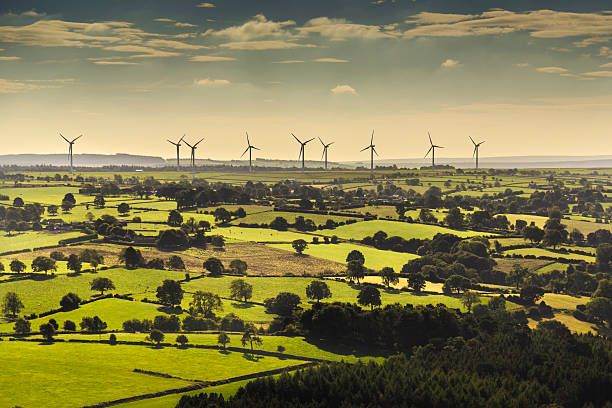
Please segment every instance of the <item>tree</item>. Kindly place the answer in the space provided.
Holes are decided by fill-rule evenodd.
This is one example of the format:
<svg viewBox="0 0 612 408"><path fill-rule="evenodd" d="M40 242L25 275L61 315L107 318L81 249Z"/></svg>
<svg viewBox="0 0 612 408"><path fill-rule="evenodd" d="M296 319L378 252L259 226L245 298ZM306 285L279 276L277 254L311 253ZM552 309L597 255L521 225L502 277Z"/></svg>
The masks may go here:
<svg viewBox="0 0 612 408"><path fill-rule="evenodd" d="M166 264L169 269L176 270L185 270L185 265L181 257L177 255L172 255L168 260Z"/></svg>
<svg viewBox="0 0 612 408"><path fill-rule="evenodd" d="M48 342L51 342L56 333L56 331L53 325L49 323L44 323L39 326L39 330L44 339Z"/></svg>
<svg viewBox="0 0 612 408"><path fill-rule="evenodd" d="M593 294L593 298L599 297L603 297L607 298L612 299L612 279L603 279L599 280L598 285L596 290Z"/></svg>
<svg viewBox="0 0 612 408"><path fill-rule="evenodd" d="M19 273L23 272L26 268L26 264L19 260L15 259L13 260L12 260L9 266L10 270L15 273Z"/></svg>
<svg viewBox="0 0 612 408"><path fill-rule="evenodd" d="M64 202L68 202L72 204L73 206L76 205L76 200L73 194L71 193L66 193L62 201Z"/></svg>
<svg viewBox="0 0 612 408"><path fill-rule="evenodd" d="M125 248L120 252L119 256L119 260L124 262L127 268L132 268L137 267L144 264L144 259L140 251L130 246L130 247Z"/></svg>
<svg viewBox="0 0 612 408"><path fill-rule="evenodd" d="M97 277L99 278L94 278L90 283L90 287L92 291L98 291L102 292L99 294L103 295L105 290L111 290L115 289L115 286L111 279L104 277Z"/></svg>
<svg viewBox="0 0 612 408"><path fill-rule="evenodd" d="M227 344L229 344L231 340L229 336L224 332L220 332L217 339L217 343L221 345L225 351Z"/></svg>
<svg viewBox="0 0 612 408"><path fill-rule="evenodd" d="M107 323L101 320L97 315L93 317L83 317L79 325L82 331L86 331L92 333L99 333L103 331L103 330L107 328Z"/></svg>
<svg viewBox="0 0 612 408"><path fill-rule="evenodd" d="M95 207L100 208L104 208L105 204L105 200L103 196L101 195L97 195L94 199L94 201L93 202Z"/></svg>
<svg viewBox="0 0 612 408"><path fill-rule="evenodd" d="M295 251L299 254L302 255L304 250L308 247L308 245L306 241L302 239L297 239L292 242L292 246Z"/></svg>
<svg viewBox="0 0 612 408"><path fill-rule="evenodd" d="M20 197L16 197L13 201L13 206L16 207L20 207L20 208L24 206L24 202L22 198Z"/></svg>
<svg viewBox="0 0 612 408"><path fill-rule="evenodd" d="M373 311L374 306L381 306L381 298L380 291L376 288L372 286L366 286L361 289L358 295L358 302L360 305L367 306L369 305Z"/></svg>
<svg viewBox="0 0 612 408"><path fill-rule="evenodd" d="M528 274L528 270L526 267L522 267L518 262L513 265L513 269L509 272L508 277L509 281L516 285L516 289L518 290L523 281Z"/></svg>
<svg viewBox="0 0 612 408"><path fill-rule="evenodd" d="M526 285L521 288L520 294L520 298L524 301L529 304L533 304L543 297L544 293L545 293L544 289L538 286L529 284L531 285Z"/></svg>
<svg viewBox="0 0 612 408"><path fill-rule="evenodd" d="M530 225L523 228L523 235L526 240L530 240L532 243L536 243L541 241L544 236L544 230L543 230L538 227L534 225Z"/></svg>
<svg viewBox="0 0 612 408"><path fill-rule="evenodd" d="M270 228L280 231L285 231L287 230L289 225L286 219L282 217L277 217L269 224Z"/></svg>
<svg viewBox="0 0 612 408"><path fill-rule="evenodd" d="M468 290L471 286L471 280L461 275L454 274L447 278L443 286L443 292L446 294L452 294L453 290L457 293L464 292Z"/></svg>
<svg viewBox="0 0 612 408"><path fill-rule="evenodd" d="M499 296L491 298L491 299L488 304L488 306L491 310L495 310L504 311L506 308L506 301L503 295L499 295Z"/></svg>
<svg viewBox="0 0 612 408"><path fill-rule="evenodd" d="M6 223L5 227L9 236L11 235L11 231L16 231L17 229L17 223L15 220L11 220L7 222Z"/></svg>
<svg viewBox="0 0 612 408"><path fill-rule="evenodd" d="M283 316L290 316L298 307L301 302L300 297L296 294L288 292L279 292L275 298L269 298L264 300L264 304L269 314L270 313L277 314Z"/></svg>
<svg viewBox="0 0 612 408"><path fill-rule="evenodd" d="M164 280L161 286L157 287L156 295L159 301L163 304L171 307L176 305L180 305L184 293L178 281L170 280Z"/></svg>
<svg viewBox="0 0 612 408"><path fill-rule="evenodd" d="M399 282L399 274L395 272L393 268L391 267L383 267L380 272L380 275L382 279L383 284L388 288L392 285L397 285Z"/></svg>
<svg viewBox="0 0 612 408"><path fill-rule="evenodd" d="M470 290L466 290L461 297L461 301L463 305L467 308L467 312L470 313L473 305L477 303L480 303L480 298L476 292Z"/></svg>
<svg viewBox="0 0 612 408"><path fill-rule="evenodd" d="M223 311L222 301L219 295L209 292L200 291L196 291L192 296L192 300L190 304L190 309L189 310L191 315L202 315L208 318L214 317L214 311Z"/></svg>
<svg viewBox="0 0 612 408"><path fill-rule="evenodd" d="M259 346L263 344L262 338L258 336L255 328L251 323L245 331L241 339L242 346L245 346L250 343L251 353L253 350L254 345Z"/></svg>
<svg viewBox="0 0 612 408"><path fill-rule="evenodd" d="M129 204L125 203L120 203L117 208L118 212L122 215L129 213L130 209L130 208Z"/></svg>
<svg viewBox="0 0 612 408"><path fill-rule="evenodd" d="M60 306L61 306L63 310L68 311L73 310L78 308L81 302L81 301L80 297L76 294L71 292L63 296L61 300L60 301Z"/></svg>
<svg viewBox="0 0 612 408"><path fill-rule="evenodd" d="M203 266L205 269L209 271L211 276L219 276L223 273L224 269L224 267L222 263L222 261L217 258L213 257L211 257L204 261Z"/></svg>
<svg viewBox="0 0 612 408"><path fill-rule="evenodd" d="M78 255L74 254L72 254L68 257L67 264L67 269L71 270L77 273L81 272L82 268L82 263Z"/></svg>
<svg viewBox="0 0 612 408"><path fill-rule="evenodd" d="M183 218L181 214L176 210L171 210L169 214L167 223L171 226L178 227L183 223Z"/></svg>
<svg viewBox="0 0 612 408"><path fill-rule="evenodd" d="M229 267L232 272L236 274L243 275L245 275L248 267L247 263L239 259L235 259L230 262Z"/></svg>
<svg viewBox="0 0 612 408"><path fill-rule="evenodd" d="M95 218L94 214L92 212L88 212L85 214L85 218L90 222L92 222Z"/></svg>
<svg viewBox="0 0 612 408"><path fill-rule="evenodd" d="M79 255L81 262L86 262L95 267L100 264L104 264L104 259L102 255L98 253L98 251L94 249L89 249L89 248L81 251Z"/></svg>
<svg viewBox="0 0 612 408"><path fill-rule="evenodd" d="M212 236L211 237L211 241L210 241L213 246L219 247L223 247L225 243L225 240L223 236L221 235L214 235Z"/></svg>
<svg viewBox="0 0 612 408"><path fill-rule="evenodd" d="M247 282L243 279L234 279L230 284L230 296L231 298L240 300L241 299L246 303L252 296L253 290L253 286Z"/></svg>
<svg viewBox="0 0 612 408"><path fill-rule="evenodd" d="M62 210L64 213L68 213L75 205L71 202L69 201L62 201L61 206Z"/></svg>
<svg viewBox="0 0 612 408"><path fill-rule="evenodd" d="M67 321L64 321L63 329L67 331L76 331L76 323L70 320L65 320Z"/></svg>
<svg viewBox="0 0 612 408"><path fill-rule="evenodd" d="M365 277L365 268L362 263L358 260L352 260L348 262L347 269L347 277L351 282L355 282L359 285L359 281Z"/></svg>
<svg viewBox="0 0 612 408"><path fill-rule="evenodd" d="M612 260L612 244L608 243L602 243L597 246L596 255L597 255L596 260L600 270L605 271L609 271Z"/></svg>
<svg viewBox="0 0 612 408"><path fill-rule="evenodd" d="M32 262L32 270L35 272L40 272L44 270L45 274L50 270L56 271L55 260L51 258L43 256L37 256Z"/></svg>
<svg viewBox="0 0 612 408"><path fill-rule="evenodd" d="M220 224L224 224L230 221L231 221L231 214L226 209L222 207L217 207L213 213L216 222Z"/></svg>
<svg viewBox="0 0 612 408"><path fill-rule="evenodd" d="M309 299L313 299L318 303L320 303L320 300L326 298L330 298L332 295L331 291L328 286L326 282L318 280L313 280L306 288L306 295Z"/></svg>
<svg viewBox="0 0 612 408"><path fill-rule="evenodd" d="M15 323L14 327L14 331L18 334L21 335L25 335L30 333L31 329L31 324L29 321L22 318L19 318Z"/></svg>
<svg viewBox="0 0 612 408"><path fill-rule="evenodd" d="M164 339L164 334L161 330L153 329L146 338L146 340L157 343L159 345Z"/></svg>
<svg viewBox="0 0 612 408"><path fill-rule="evenodd" d="M18 295L14 292L7 292L3 298L2 307L2 311L5 316L9 316L16 317L24 308L24 306Z"/></svg>
<svg viewBox="0 0 612 408"><path fill-rule="evenodd" d="M357 250L353 250L347 255L346 262L348 263L351 261L357 261L363 265L365 262L365 258L363 254L359 251Z"/></svg>
<svg viewBox="0 0 612 408"><path fill-rule="evenodd" d="M455 229L459 229L463 228L465 222L464 220L464 216L459 208L453 206L449 211L445 218L444 217L444 222L451 228Z"/></svg>
<svg viewBox="0 0 612 408"><path fill-rule="evenodd" d="M596 320L602 322L606 322L610 325L612 325L612 300L608 298L600 297L594 298L585 305L585 313Z"/></svg>
<svg viewBox="0 0 612 408"><path fill-rule="evenodd" d="M181 347L185 347L185 346L188 342L188 337L183 334L177 336L176 341Z"/></svg>
<svg viewBox="0 0 612 408"><path fill-rule="evenodd" d="M47 210L48 214L52 215L56 215L59 207L56 205L49 205L47 208Z"/></svg>
<svg viewBox="0 0 612 408"><path fill-rule="evenodd" d="M187 249L190 244L190 240L187 234L181 229L169 229L160 232L158 238L156 242L157 247L161 249L168 250L178 250Z"/></svg>
<svg viewBox="0 0 612 408"><path fill-rule="evenodd" d="M556 229L546 229L542 241L545 246L552 246L554 250L560 244L564 242L564 237L561 231Z"/></svg>
<svg viewBox="0 0 612 408"><path fill-rule="evenodd" d="M408 275L407 282L407 286L412 289L416 292L420 292L424 289L426 285L426 281L425 277L422 273L418 272L414 273L412 273Z"/></svg>

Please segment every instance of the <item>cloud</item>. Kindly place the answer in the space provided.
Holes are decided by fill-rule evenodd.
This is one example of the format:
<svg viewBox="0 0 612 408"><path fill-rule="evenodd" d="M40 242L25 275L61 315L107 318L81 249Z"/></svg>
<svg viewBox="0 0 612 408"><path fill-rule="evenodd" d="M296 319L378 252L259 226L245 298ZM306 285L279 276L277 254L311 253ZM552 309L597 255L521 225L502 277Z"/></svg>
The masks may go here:
<svg viewBox="0 0 612 408"><path fill-rule="evenodd" d="M550 66L551 67L540 67L536 68L537 71L546 73L557 74L566 73L568 70L566 68Z"/></svg>
<svg viewBox="0 0 612 408"><path fill-rule="evenodd" d="M612 38L610 37L593 37L589 38L586 38L582 40L577 42L573 42L573 45L578 48L582 48L599 43L607 43Z"/></svg>
<svg viewBox="0 0 612 408"><path fill-rule="evenodd" d="M338 85L330 90L334 94L344 94L357 95L357 94L356 90L352 87L348 85L344 84L346 85Z"/></svg>
<svg viewBox="0 0 612 408"><path fill-rule="evenodd" d="M460 62L456 60L452 59L448 58L450 59L445 60L441 65L442 68L453 68L459 66L460 66Z"/></svg>
<svg viewBox="0 0 612 408"><path fill-rule="evenodd" d="M14 61L22 59L20 58L22 57L14 56L0 56L0 61Z"/></svg>
<svg viewBox="0 0 612 408"><path fill-rule="evenodd" d="M181 22L176 22L174 25L174 26L179 27L190 27L188 28L194 27L198 27L198 26L193 24Z"/></svg>
<svg viewBox="0 0 612 408"><path fill-rule="evenodd" d="M146 58L167 57L178 56L183 54L177 52L165 51L160 50L150 47L135 45L120 45L116 46L109 46L104 48L105 50L112 51L131 53L142 53L129 56L129 58Z"/></svg>
<svg viewBox="0 0 612 408"><path fill-rule="evenodd" d="M74 82L74 79L70 78L45 80L12 80L0 78L0 94L10 94L26 92L39 89L50 88L58 88Z"/></svg>
<svg viewBox="0 0 612 408"><path fill-rule="evenodd" d="M208 78L205 79L195 80L195 85L199 87L217 87L230 85L230 81L222 79L216 79L212 80Z"/></svg>
<svg viewBox="0 0 612 408"><path fill-rule="evenodd" d="M152 21L161 22L170 22L174 23L175 21L175 20L167 18L157 18Z"/></svg>
<svg viewBox="0 0 612 408"><path fill-rule="evenodd" d="M206 46L189 44L183 42L171 40L155 39L145 41L147 46L164 48L168 48L182 50L189 50L206 49L211 48Z"/></svg>
<svg viewBox="0 0 612 408"><path fill-rule="evenodd" d="M303 35L313 33L317 33L321 36L329 39L333 41L342 41L350 39L368 39L397 38L400 32L389 30L382 30L380 26L372 25L355 24L350 22L345 19L340 19L324 17L319 17L307 21L303 27L295 28Z"/></svg>
<svg viewBox="0 0 612 408"><path fill-rule="evenodd" d="M571 51L567 48L553 47L549 48L553 51L562 52L566 53Z"/></svg>
<svg viewBox="0 0 612 408"><path fill-rule="evenodd" d="M315 62L330 63L347 63L351 60L332 58L318 58L314 60Z"/></svg>
<svg viewBox="0 0 612 408"><path fill-rule="evenodd" d="M97 61L91 61L95 64L100 65L138 65L140 64L135 62L121 61L103 60L99 60Z"/></svg>
<svg viewBox="0 0 612 408"><path fill-rule="evenodd" d="M205 2L197 5L196 7L207 8L212 8L217 7L212 3Z"/></svg>
<svg viewBox="0 0 612 408"><path fill-rule="evenodd" d="M220 47L237 50L266 50L281 49L304 48L313 48L317 46L310 44L303 44L297 43L278 40L268 40L266 41L255 41L235 42L220 44Z"/></svg>
<svg viewBox="0 0 612 408"><path fill-rule="evenodd" d="M237 58L219 56L205 55L200 55L198 56L194 56L190 58L190 61L195 62L212 62L231 61L237 61Z"/></svg>
<svg viewBox="0 0 612 408"><path fill-rule="evenodd" d="M609 47L605 46L601 46L599 52L599 56L605 56L612 57L612 51Z"/></svg>
<svg viewBox="0 0 612 408"><path fill-rule="evenodd" d="M386 2L384 1L386 0L374 0L376 1L371 1L370 4L376 5L380 5Z"/></svg>
<svg viewBox="0 0 612 408"><path fill-rule="evenodd" d="M304 63L304 60L283 60L279 61L275 61L272 63L281 64L289 64L300 63Z"/></svg>
<svg viewBox="0 0 612 408"><path fill-rule="evenodd" d="M526 63L516 63L512 65L515 67L522 68L524 68L528 67L532 64Z"/></svg>
<svg viewBox="0 0 612 408"><path fill-rule="evenodd" d="M601 77L612 78L612 71L596 71L592 72L589 72L582 74L589 77Z"/></svg>
<svg viewBox="0 0 612 408"><path fill-rule="evenodd" d="M612 63L608 63L600 65L601 68L612 68Z"/></svg>
<svg viewBox="0 0 612 408"><path fill-rule="evenodd" d="M0 42L9 43L13 43L30 46L53 47L101 47L107 44L116 42L121 39L119 35L115 36L111 35L98 35L100 28L105 27L115 29L128 27L131 23L113 22L108 22L102 25L98 23L81 23L69 22L58 20L40 20L27 26L0 26Z"/></svg>
<svg viewBox="0 0 612 408"><path fill-rule="evenodd" d="M29 10L31 11L26 11L20 14L23 16L36 17L42 17L46 16L46 13L42 12L38 12L34 10Z"/></svg>
<svg viewBox="0 0 612 408"><path fill-rule="evenodd" d="M547 10L536 10L525 12L515 12L498 9L494 9L476 15L458 14L420 13L408 18L405 22L414 26L403 33L407 38L426 37L458 37L469 36L498 35L523 31L529 33L531 37L540 38L560 38L586 36L593 37L600 37L612 34L612 14L604 12L598 13L581 13Z"/></svg>
<svg viewBox="0 0 612 408"><path fill-rule="evenodd" d="M237 26L231 26L217 31L211 30L206 31L203 35L209 35L223 37L236 41L247 41L269 37L277 37L290 38L295 36L285 28L295 26L295 21L290 20L284 21L270 21L262 14L258 14L244 24Z"/></svg>

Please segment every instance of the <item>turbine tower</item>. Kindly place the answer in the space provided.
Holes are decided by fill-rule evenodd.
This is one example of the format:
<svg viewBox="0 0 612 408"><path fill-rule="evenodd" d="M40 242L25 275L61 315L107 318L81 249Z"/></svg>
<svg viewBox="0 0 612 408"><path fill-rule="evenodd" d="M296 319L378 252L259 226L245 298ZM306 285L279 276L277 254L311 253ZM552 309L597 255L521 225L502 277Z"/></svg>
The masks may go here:
<svg viewBox="0 0 612 408"><path fill-rule="evenodd" d="M302 170L306 169L305 168L305 145L311 141L315 139L313 138L309 139L304 142L300 141L292 132L291 134L301 146L298 158L298 162L299 161L301 157L302 161Z"/></svg>
<svg viewBox="0 0 612 408"><path fill-rule="evenodd" d="M69 155L70 171L72 174L73 170L73 145L81 136L82 138L82 134L77 137L71 141L67 139L60 133L59 133L62 138L69 144L69 151L68 155Z"/></svg>
<svg viewBox="0 0 612 408"><path fill-rule="evenodd" d="M333 144L335 142L331 142L327 144L326 144L322 141L320 137L319 138L319 139L323 147L322 160L324 157L325 161L325 170L327 170L328 166L328 159L327 155L329 146Z"/></svg>
<svg viewBox="0 0 612 408"><path fill-rule="evenodd" d="M473 158L474 156L475 158L475 168L478 169L479 167L479 149L480 145L484 143L486 141L482 141L478 143L476 143L469 135L469 137L472 142L474 146Z"/></svg>
<svg viewBox="0 0 612 408"><path fill-rule="evenodd" d="M373 130L371 138L371 141L370 145L362 149L361 152L366 151L364 150L370 149L371 151L371 171L375 170L374 169L373 162L373 157L375 153L378 157L379 156L375 149L375 145L373 143L374 130Z"/></svg>
<svg viewBox="0 0 612 408"><path fill-rule="evenodd" d="M435 149L438 148L445 148L442 146L434 145L433 143L430 135L428 131L429 140L431 146L424 157L426 158L429 154L431 151L432 155L432 169L436 168L435 167Z"/></svg>
<svg viewBox="0 0 612 408"><path fill-rule="evenodd" d="M185 144L191 148L191 156L192 174L192 178L195 179L195 150L197 149L197 145L205 139L203 138L193 145L189 144L186 140L185 143Z"/></svg>
<svg viewBox="0 0 612 408"><path fill-rule="evenodd" d="M181 143L186 135L183 135L176 143L169 140L166 140L170 143L176 146L176 153L177 161L176 170L179 171L180 171L180 152L179 154Z"/></svg>
<svg viewBox="0 0 612 408"><path fill-rule="evenodd" d="M248 146L240 157L242 158L247 151L249 152L249 172L251 172L253 171L252 164L252 151L253 149L257 150L261 150L260 149L250 144L249 135L248 137L248 132L246 132L247 144Z"/></svg>

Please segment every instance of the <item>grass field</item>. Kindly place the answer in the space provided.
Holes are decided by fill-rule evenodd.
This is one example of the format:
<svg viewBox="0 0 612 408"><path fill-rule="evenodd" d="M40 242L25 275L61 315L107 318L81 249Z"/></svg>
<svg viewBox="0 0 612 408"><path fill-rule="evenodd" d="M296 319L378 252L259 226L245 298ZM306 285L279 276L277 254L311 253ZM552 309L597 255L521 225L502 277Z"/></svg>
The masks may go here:
<svg viewBox="0 0 612 408"><path fill-rule="evenodd" d="M0 233L0 252L16 251L21 250L53 245L57 245L60 240L78 237L84 235L82 232L70 232L58 233L42 231L14 232L9 235L4 231Z"/></svg>
<svg viewBox="0 0 612 408"><path fill-rule="evenodd" d="M583 260L587 262L595 262L595 256L589 256L580 254L570 253L560 253L541 248L521 248L519 249L510 250L503 252L506 254L514 255L513 254L525 256L526 255L545 256L575 260Z"/></svg>
<svg viewBox="0 0 612 408"><path fill-rule="evenodd" d="M562 223L567 226L567 230L571 232L573 229L577 229L585 235L600 229L612 230L612 224L607 224L584 221L563 219ZM506 216L511 224L515 223L517 219L521 219L525 221L529 224L533 222L542 229L548 217L520 214L502 214Z"/></svg>
<svg viewBox="0 0 612 408"><path fill-rule="evenodd" d="M233 241L249 241L266 243L269 242L285 242L289 243L298 239L303 239L309 242L312 240L312 235L305 234L291 231L277 231L272 229L260 228L242 228L233 226L231 227L214 228L210 234L216 234L224 236L227 239ZM336 230L328 230L332 232Z"/></svg>
<svg viewBox="0 0 612 408"><path fill-rule="evenodd" d="M317 225L323 225L329 218L337 222L346 221L351 219L355 220L355 218L341 216L300 213L290 212L272 211L271 207L266 207L268 211L265 211L254 213L243 218L239 218L233 221L232 224L236 225L240 223L246 223L250 224L255 223L260 224L264 223L268 224L278 217L284 217L289 223L293 223L297 217L302 216L306 219L310 219Z"/></svg>
<svg viewBox="0 0 612 408"><path fill-rule="evenodd" d="M40 407L43 400L45 406L59 407L71 407L87 405L120 398L189 385L187 381L151 376L132 372L134 368L164 373L183 378L208 381L221 379L298 364L295 360L258 356L254 358L247 358L241 353L232 352L224 353L215 350L163 348L140 346L61 343L46 345L30 342L4 342L0 348L0 358L3 362L3 369L0 376L3 385L0 389L0 406Z"/></svg>
<svg viewBox="0 0 612 408"><path fill-rule="evenodd" d="M336 234L339 238L360 240L367 236L371 236L379 231L384 231L390 236L399 236L405 239L416 238L424 239L427 238L432 238L438 233L450 233L462 237L469 237L483 234L472 231L464 231L454 230L438 226L413 223L405 223L381 220L373 220L371 221L366 221L339 227L332 230L323 230L320 234L331 236Z"/></svg>
<svg viewBox="0 0 612 408"><path fill-rule="evenodd" d="M355 250L362 252L365 258L365 266L375 270L379 270L386 266L391 266L398 272L401 270L402 266L412 259L418 258L418 256L410 253L401 253L390 251L380 250L372 247L342 242L338 244L310 244L304 252L307 256L322 258L341 263L346 263L346 257L350 251ZM288 251L293 251L291 244L269 244L270 246Z"/></svg>
<svg viewBox="0 0 612 408"><path fill-rule="evenodd" d="M537 273L546 273L550 272L554 270L561 271L565 271L568 267L568 265L566 264L556 262L552 262L542 267L535 270L534 272Z"/></svg>

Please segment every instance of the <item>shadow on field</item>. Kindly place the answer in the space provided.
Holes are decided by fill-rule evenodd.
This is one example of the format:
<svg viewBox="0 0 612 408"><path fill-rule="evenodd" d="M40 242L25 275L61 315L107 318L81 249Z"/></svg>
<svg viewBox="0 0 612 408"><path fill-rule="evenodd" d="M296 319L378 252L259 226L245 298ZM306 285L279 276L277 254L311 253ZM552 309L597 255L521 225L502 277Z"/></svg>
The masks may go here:
<svg viewBox="0 0 612 408"><path fill-rule="evenodd" d="M52 275L33 273L30 278L31 279L35 281L43 281L52 279L56 277L58 275Z"/></svg>
<svg viewBox="0 0 612 408"><path fill-rule="evenodd" d="M304 341L324 351L343 356L349 356L353 355L359 358L362 357L388 357L393 352L385 353L378 348L373 348L361 347L353 345L348 345L334 341L333 342L317 339L305 338Z"/></svg>
<svg viewBox="0 0 612 408"><path fill-rule="evenodd" d="M257 362L262 359L263 359L263 356L250 354L248 353L244 353L242 357L248 361Z"/></svg>
<svg viewBox="0 0 612 408"><path fill-rule="evenodd" d="M181 309L169 306L159 306L156 310L163 313L168 314L180 315L183 314L183 310Z"/></svg>
<svg viewBox="0 0 612 408"><path fill-rule="evenodd" d="M218 353L226 356L231 354L231 352L227 350L219 350Z"/></svg>
<svg viewBox="0 0 612 408"><path fill-rule="evenodd" d="M250 303L244 303L240 302L238 303L234 302L230 304L232 305L232 307L239 309L249 309L254 307L254 305Z"/></svg>

